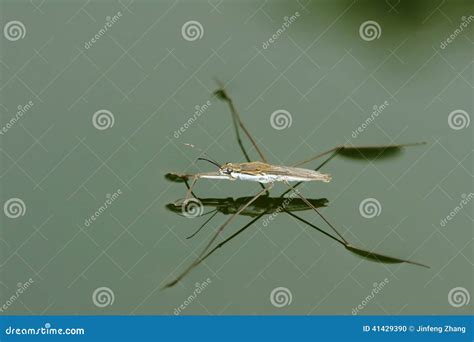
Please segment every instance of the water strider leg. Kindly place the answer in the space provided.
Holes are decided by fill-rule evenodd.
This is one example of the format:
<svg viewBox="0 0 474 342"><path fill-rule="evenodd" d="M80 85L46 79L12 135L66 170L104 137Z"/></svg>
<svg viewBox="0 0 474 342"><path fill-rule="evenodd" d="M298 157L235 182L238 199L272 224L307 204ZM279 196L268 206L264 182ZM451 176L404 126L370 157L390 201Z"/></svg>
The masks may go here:
<svg viewBox="0 0 474 342"><path fill-rule="evenodd" d="M244 226L227 238L218 244L203 256L196 262L196 266L197 266L203 262L203 261L209 257L221 247L232 240L233 239L238 235L248 228L252 225L266 213L261 213L256 217L254 218Z"/></svg>
<svg viewBox="0 0 474 342"><path fill-rule="evenodd" d="M198 177L199 179L199 174L195 174L197 175L194 175L192 181L191 180L191 185L189 186L185 196L184 203L190 198L191 198L192 192L193 194L192 190L197 181Z"/></svg>
<svg viewBox="0 0 474 342"><path fill-rule="evenodd" d="M404 147L420 145L425 144L424 142L420 142L420 143L385 145L347 146L349 145L338 146L336 147L321 153L315 156L305 160L292 165L292 166L297 167L312 161L329 154L329 156L320 164L313 170L318 171L325 165L335 157L342 151L364 149L369 149L367 148L373 149L380 150L379 156L387 149L394 148L400 148ZM287 194L291 190L286 190L283 194L279 196L282 197ZM295 188L299 186L301 183L300 181L293 186Z"/></svg>
<svg viewBox="0 0 474 342"><path fill-rule="evenodd" d="M187 179L184 179L184 182L188 190L189 191L190 191L192 196L196 198L197 198L197 197L192 190L189 184Z"/></svg>
<svg viewBox="0 0 474 342"><path fill-rule="evenodd" d="M234 127L239 145L247 161L249 162L251 161L242 143L237 125L237 123L244 132L256 150L259 155L261 160L266 163L267 162L265 157L258 146L256 142L252 136L243 123L239 114L235 107L232 99L228 95L223 86L221 82L217 81L220 88L215 92L216 96L225 101L228 105L232 115Z"/></svg>
<svg viewBox="0 0 474 342"><path fill-rule="evenodd" d="M256 150L260 157L262 161L266 162L266 159L253 138L245 126L240 118L240 116L235 107L232 100L224 89L223 85L220 81L216 80L220 88L215 92L216 96L225 101L226 101L229 107L231 114L234 128L238 144L247 162L252 162L244 146L240 136L240 132L239 127L242 129ZM263 184L259 183L262 188L264 188ZM270 194L267 192L268 196Z"/></svg>
<svg viewBox="0 0 474 342"><path fill-rule="evenodd" d="M298 192L288 182L284 182L291 188L289 189L294 192L310 207L319 215L334 232L338 235L341 240L342 241L338 241L343 244L346 249L354 253L366 258L374 260L379 262L394 263L408 263L422 267L429 268L429 266L413 261L405 259L402 259L385 255L357 247L350 244L325 217L321 214L317 208L312 205L307 199Z"/></svg>
<svg viewBox="0 0 474 342"><path fill-rule="evenodd" d="M219 210L215 209L211 216L193 233L185 239L189 239L195 236L208 222L212 220L212 218L219 212L217 211Z"/></svg>
<svg viewBox="0 0 474 342"><path fill-rule="evenodd" d="M345 150L355 150L355 151L367 149L380 150L379 156L386 150L390 149L406 147L413 146L422 145L426 142L419 142L417 143L398 144L378 145L358 145L354 146L350 145L343 145L337 146L331 149L312 157L299 162L292 165L294 167L300 166L317 159L332 152L339 153Z"/></svg>
<svg viewBox="0 0 474 342"><path fill-rule="evenodd" d="M323 216L317 208L302 195L292 186L288 183L290 182L285 181L285 182L290 189L291 190L299 197L312 209L323 219L326 223L339 237L344 243L346 245L348 245L348 242L344 238L332 224Z"/></svg>
<svg viewBox="0 0 474 342"><path fill-rule="evenodd" d="M347 244L316 226L306 220L299 217L293 213L287 211L287 213L302 222L317 230L322 233L341 244L345 248L350 251L365 258L378 262L387 263L407 263L426 268L431 268L424 264L413 261L406 259L402 259L385 255L364 249L356 247L350 244Z"/></svg>
<svg viewBox="0 0 474 342"><path fill-rule="evenodd" d="M274 185L271 182L268 187L258 192L255 196L239 209L239 210L223 223L212 237L203 250L188 268L185 269L176 279L171 282L166 284L163 288L172 287L177 283L193 269L200 264L200 259L204 256L226 226L230 223L244 210L252 203L270 189Z"/></svg>

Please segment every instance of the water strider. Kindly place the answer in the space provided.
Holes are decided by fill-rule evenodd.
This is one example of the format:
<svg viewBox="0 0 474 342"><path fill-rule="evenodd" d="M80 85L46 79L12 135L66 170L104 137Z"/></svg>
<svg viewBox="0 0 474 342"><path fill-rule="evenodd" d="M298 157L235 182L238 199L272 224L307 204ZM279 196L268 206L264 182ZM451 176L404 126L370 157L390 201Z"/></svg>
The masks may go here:
<svg viewBox="0 0 474 342"><path fill-rule="evenodd" d="M358 158L374 159L399 152L404 147L420 145L425 143L360 146L352 146L346 145L338 146L305 160L289 166L273 165L268 163L255 141L243 123L232 101L222 86L214 93L219 98L227 103L231 112L237 140L247 162L241 163L226 163L220 164L209 158L197 158L209 162L218 168L217 171L206 172L194 174L185 174L171 173L166 176L170 179L180 179L184 181L188 189L182 205L186 204L193 194L193 188L198 179L210 179L251 181L259 183L262 189L246 202L241 204L238 210L220 226L205 247L193 262L174 280L168 283L163 287L172 287L192 270L218 249L249 227L267 212L261 213L246 225L226 239L211 249L213 244L225 228L229 224L262 196L267 195L275 182L283 182L290 188L279 197L281 198L291 191L294 197L299 197L307 206L318 214L321 218L333 231L337 236L330 234L287 210L283 211L323 233L339 243L349 251L370 260L386 263L407 263L428 268L428 266L414 261L388 256L354 246L348 242L330 222L324 217L313 203L307 199L296 189L302 182L321 181L327 183L331 181L331 175L318 171L337 155ZM261 161L251 161L249 156L242 143L239 128L244 132L259 155ZM299 167L324 156L328 157L314 170ZM297 182L294 186L290 182ZM191 184L187 183L191 178Z"/></svg>

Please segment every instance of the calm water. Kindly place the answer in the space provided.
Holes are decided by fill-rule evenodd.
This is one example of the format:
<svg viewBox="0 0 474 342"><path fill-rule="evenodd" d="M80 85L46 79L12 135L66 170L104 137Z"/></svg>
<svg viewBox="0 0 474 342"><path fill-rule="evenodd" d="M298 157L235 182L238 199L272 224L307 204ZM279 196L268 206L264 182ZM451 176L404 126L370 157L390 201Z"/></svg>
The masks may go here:
<svg viewBox="0 0 474 342"><path fill-rule="evenodd" d="M473 292L472 255L472 130L465 121L473 114L472 89L473 25L467 17L473 12L468 0L441 4L430 1L405 1L393 6L375 1L313 1L304 8L292 1L225 1L212 5L206 1L136 1L128 4L111 1L71 1L64 5L54 1L33 5L27 1L1 1L1 25L17 26L20 36L6 30L1 38L1 202L5 209L1 216L1 301L11 314L172 314L182 305L181 314L352 314L359 304L359 314L467 314L473 307L463 299ZM379 161L337 157L322 169L333 175L333 182L306 184L299 189L309 199L328 199L328 207L321 210L351 244L428 264L430 269L404 264L377 264L353 255L336 242L285 213L262 218L214 254L175 287L161 292L160 288L188 265L237 205L232 199L254 195L260 188L257 184L202 180L194 188L209 212L218 204L221 211L192 239L185 239L209 217L185 218L165 206L185 196L185 185L164 179L167 172L215 171L213 164L195 161L201 154L183 144L192 142L220 163L245 161L238 145L227 105L211 95L217 87L215 77L224 83L243 119L269 161L289 165L341 144L363 145L427 141L427 145L410 148ZM225 238L250 221L250 216L240 216L222 233ZM328 232L331 230L310 210L296 214ZM243 135L243 141L254 161L259 157ZM287 188L279 183L270 192L277 197ZM270 297L273 289L285 287L281 296ZM25 289L14 301L19 284ZM370 199L366 213L359 208ZM368 20L369 31L359 29ZM453 211L449 221L440 222ZM452 42L442 44L452 34Z"/></svg>

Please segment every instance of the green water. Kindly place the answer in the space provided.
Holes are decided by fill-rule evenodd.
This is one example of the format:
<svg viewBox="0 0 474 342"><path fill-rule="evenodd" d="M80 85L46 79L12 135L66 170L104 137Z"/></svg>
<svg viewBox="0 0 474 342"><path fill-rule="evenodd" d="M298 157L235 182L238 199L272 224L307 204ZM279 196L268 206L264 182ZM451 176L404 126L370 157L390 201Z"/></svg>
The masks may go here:
<svg viewBox="0 0 474 342"><path fill-rule="evenodd" d="M472 128L462 121L473 114L473 22L454 33L474 12L470 1L402 1L397 4L377 1L263 1L67 1L1 1L0 22L3 28L11 21L21 21L20 37L2 35L0 40L1 184L1 204L18 197L25 204L20 213L1 212L1 301L7 314L172 314L182 304L181 314L350 314L360 304L359 314L467 314L473 305L450 305L449 291L462 286L461 297L473 294L472 201L459 205L472 191ZM228 106L211 94L217 89L216 78L224 83L246 125L270 163L289 165L341 144L365 145L427 141L426 145L408 148L393 156L371 162L364 159L337 157L321 169L334 177L332 183L309 183L299 188L310 199L327 198L329 206L320 210L351 244L430 265L430 269L404 264L378 264L356 256L331 239L285 213L264 217L216 252L172 289L159 288L179 274L206 245L214 231L229 217L233 207L227 205L192 239L185 239L211 215L189 219L167 209L166 205L184 197L186 186L164 179L167 172L216 171L212 163L194 162L201 152L183 145L191 142L220 163L245 161L237 143ZM194 190L201 199L227 199L210 203L232 204L234 199L255 194L261 187L252 183L200 180ZM273 289L285 286L292 295L286 306L278 307L269 300ZM367 198L377 199L378 207L373 218L363 217L358 206ZM270 115L282 109L291 120L284 129L273 129ZM222 232L222 239L232 234L252 219L241 215ZM328 232L332 232L314 212L307 210L296 214ZM358 30L362 23L375 20L376 37L362 38ZM107 286L106 306L93 304L94 290ZM184 23L197 20L197 36L181 34ZM244 135L243 142L254 161L258 155ZM276 197L288 188L278 183L270 192ZM112 121L93 124L94 113L98 116ZM17 296L18 283L32 283ZM457 212L445 225L440 222L453 211ZM208 284L197 294L195 283ZM442 49L440 45L452 34L454 38ZM19 104L28 110L17 115ZM196 115L196 106L207 106ZM318 160L307 165L316 168Z"/></svg>

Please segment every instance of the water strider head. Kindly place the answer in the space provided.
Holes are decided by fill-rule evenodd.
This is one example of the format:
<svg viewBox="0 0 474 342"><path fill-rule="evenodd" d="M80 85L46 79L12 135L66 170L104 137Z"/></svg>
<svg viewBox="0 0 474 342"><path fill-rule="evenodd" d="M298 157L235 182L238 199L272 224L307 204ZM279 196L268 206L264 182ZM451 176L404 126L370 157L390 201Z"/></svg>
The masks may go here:
<svg viewBox="0 0 474 342"><path fill-rule="evenodd" d="M218 163L210 159L204 158L198 158L198 160L201 160L209 162L214 165L218 167L218 172L222 175L230 175L235 172L240 170L237 165L227 162L221 165Z"/></svg>
<svg viewBox="0 0 474 342"><path fill-rule="evenodd" d="M225 175L231 175L232 173L239 172L240 170L240 168L235 164L227 162L228 163L224 163L219 169L220 174Z"/></svg>

